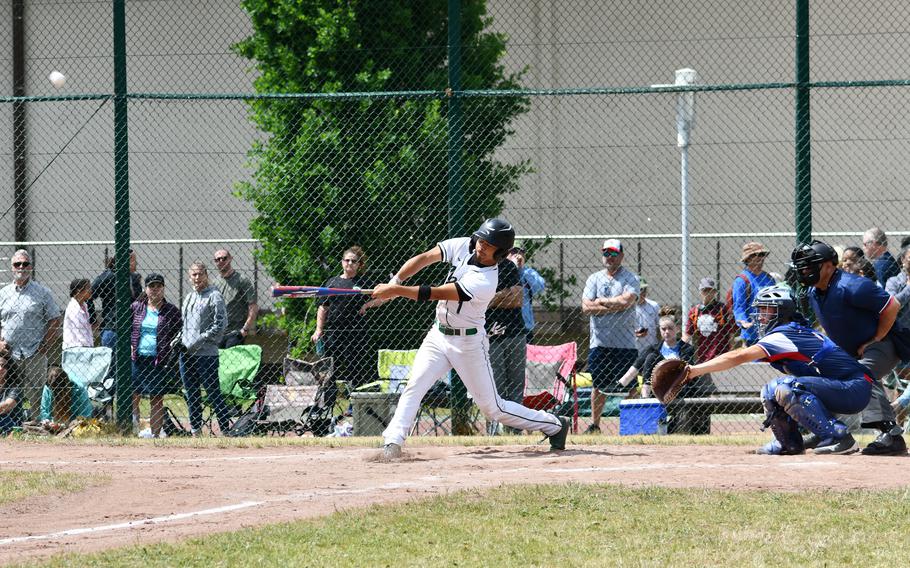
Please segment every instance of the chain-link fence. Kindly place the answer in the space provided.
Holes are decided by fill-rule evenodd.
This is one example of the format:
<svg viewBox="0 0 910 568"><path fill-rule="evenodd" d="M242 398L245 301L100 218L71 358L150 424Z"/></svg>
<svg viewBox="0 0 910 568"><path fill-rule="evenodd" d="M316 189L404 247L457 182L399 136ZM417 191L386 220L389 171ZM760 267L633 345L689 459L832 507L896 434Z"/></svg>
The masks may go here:
<svg viewBox="0 0 910 568"><path fill-rule="evenodd" d="M0 17L2 87L0 119L11 126L0 140L0 174L7 182L1 327L11 353L6 387L30 415L64 422L76 415L93 414L126 423L133 414L138 430L178 432L173 425L220 433L331 434L379 434L389 421L424 337L440 335L435 305L399 298L378 306L365 294L275 300L273 284L369 289L386 282L410 259L448 238L470 236L485 218L499 216L512 222L520 249L502 265L485 332L476 334L477 353L448 357L471 375L464 380L444 370L429 378L413 431L423 434L499 432L510 426L508 414L491 418L483 378L491 374L503 398L571 418L578 429L734 433L758 430L758 389L775 374L757 363L700 381L658 422L656 405L635 399L656 360L670 356L704 358L737 344L749 299L726 295L739 281L746 294L785 276L793 243L810 235L840 246L862 245L864 230L882 227L892 254L910 230L903 218L908 121L902 111L908 91L904 2L799 3L458 1L408 2L226 2L13 0ZM410 277L406 284L443 286L450 269L448 257ZM49 365L64 368L59 394L41 396ZM481 326L455 317L442 325L462 331ZM470 289L460 289L463 310L477 305ZM53 70L66 75L60 88L47 79ZM144 278L128 295L130 270ZM595 305L614 296L621 309ZM449 27L449 12L460 14L458 28Z"/></svg>

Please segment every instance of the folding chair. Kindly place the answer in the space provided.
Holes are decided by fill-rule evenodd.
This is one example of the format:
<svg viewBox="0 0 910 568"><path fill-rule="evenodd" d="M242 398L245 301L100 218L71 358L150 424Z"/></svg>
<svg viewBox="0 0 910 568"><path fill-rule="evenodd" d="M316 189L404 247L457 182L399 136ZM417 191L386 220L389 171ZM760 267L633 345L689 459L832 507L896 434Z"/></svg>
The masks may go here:
<svg viewBox="0 0 910 568"><path fill-rule="evenodd" d="M61 366L72 382L83 389L93 409L92 416L100 418L107 417L111 414L114 389L114 377L110 370L112 359L112 350L107 347L76 347L63 350Z"/></svg>
<svg viewBox="0 0 910 568"><path fill-rule="evenodd" d="M573 342L552 346L527 344L526 355L526 378L523 401L524 405L530 408L549 411L561 416L573 416L573 432L577 432L578 424L578 400L575 376L577 352L577 344Z"/></svg>
<svg viewBox="0 0 910 568"><path fill-rule="evenodd" d="M447 376L433 384L424 397L412 430L412 435L448 435L451 431L450 387ZM417 350L392 350L380 349L378 353L378 374L380 378L379 385L381 392L402 392L410 376ZM426 421L430 424L421 434L420 429L421 423Z"/></svg>
<svg viewBox="0 0 910 568"><path fill-rule="evenodd" d="M309 432L316 436L325 436L333 432L333 409L337 395L337 388L332 377L333 361L330 357L311 362L286 357L284 363L284 384L270 384L265 387L261 417L257 422L257 427L265 432L283 435L293 432L299 435Z"/></svg>

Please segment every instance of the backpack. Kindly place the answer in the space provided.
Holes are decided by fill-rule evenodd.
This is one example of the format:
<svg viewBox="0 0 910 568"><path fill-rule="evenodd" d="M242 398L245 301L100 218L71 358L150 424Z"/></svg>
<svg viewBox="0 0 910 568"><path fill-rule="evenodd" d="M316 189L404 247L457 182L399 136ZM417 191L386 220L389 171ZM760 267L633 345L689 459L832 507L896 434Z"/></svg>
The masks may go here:
<svg viewBox="0 0 910 568"><path fill-rule="evenodd" d="M726 294L725 306L729 314L735 319L733 307L733 299L732 292L736 279L742 279L746 285L745 291L747 296L751 296L751 280L743 273L739 273L734 279L733 283L728 290Z"/></svg>

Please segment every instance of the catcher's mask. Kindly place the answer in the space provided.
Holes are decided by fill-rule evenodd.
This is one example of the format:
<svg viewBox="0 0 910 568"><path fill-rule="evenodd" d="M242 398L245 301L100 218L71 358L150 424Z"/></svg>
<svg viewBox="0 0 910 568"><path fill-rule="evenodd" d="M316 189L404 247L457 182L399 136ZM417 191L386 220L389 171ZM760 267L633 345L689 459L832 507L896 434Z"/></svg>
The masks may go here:
<svg viewBox="0 0 910 568"><path fill-rule="evenodd" d="M798 245L791 253L791 266L795 269L797 280L805 286L813 286L819 281L822 264L830 262L836 265L838 261L838 256L835 250L828 244L814 239L811 243Z"/></svg>
<svg viewBox="0 0 910 568"><path fill-rule="evenodd" d="M763 337L779 326L793 321L797 308L790 289L778 286L762 288L757 294L752 304L752 321L757 322L759 337Z"/></svg>
<svg viewBox="0 0 910 568"><path fill-rule="evenodd" d="M510 249L514 246L515 236L515 232L511 224L505 220L497 218L492 218L486 220L473 234L471 240L470 247L473 252L478 238L496 247L496 251L493 258L498 262L506 257Z"/></svg>

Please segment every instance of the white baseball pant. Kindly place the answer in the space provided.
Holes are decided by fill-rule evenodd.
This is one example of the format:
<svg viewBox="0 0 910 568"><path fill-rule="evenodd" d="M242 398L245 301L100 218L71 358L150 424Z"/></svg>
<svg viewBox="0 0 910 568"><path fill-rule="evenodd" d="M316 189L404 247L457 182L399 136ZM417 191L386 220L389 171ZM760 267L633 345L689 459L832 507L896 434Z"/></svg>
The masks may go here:
<svg viewBox="0 0 910 568"><path fill-rule="evenodd" d="M497 391L490 363L488 338L482 332L472 336L446 336L434 325L424 340L416 355L410 378L400 398L393 418L383 433L385 443L403 444L411 429L425 394L434 383L454 368L479 408L486 418L520 430L541 431L548 436L558 433L562 424L554 414L528 408L520 404L502 399Z"/></svg>

